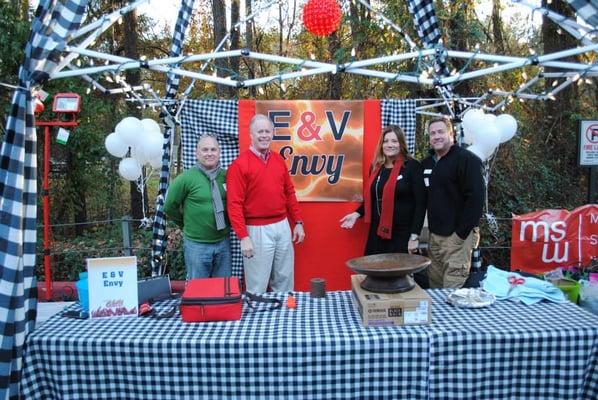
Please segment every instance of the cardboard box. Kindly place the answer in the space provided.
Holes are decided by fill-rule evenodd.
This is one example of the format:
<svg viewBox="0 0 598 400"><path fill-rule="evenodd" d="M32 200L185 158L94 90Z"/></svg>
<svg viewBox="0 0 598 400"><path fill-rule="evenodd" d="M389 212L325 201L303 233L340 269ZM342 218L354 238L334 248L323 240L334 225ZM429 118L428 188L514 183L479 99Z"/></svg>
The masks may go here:
<svg viewBox="0 0 598 400"><path fill-rule="evenodd" d="M354 303L360 315L365 326L396 326L429 324L431 322L432 298L422 289L417 285L410 291L402 293L378 293L367 291L360 287L360 283L365 279L365 275L352 275L352 295Z"/></svg>

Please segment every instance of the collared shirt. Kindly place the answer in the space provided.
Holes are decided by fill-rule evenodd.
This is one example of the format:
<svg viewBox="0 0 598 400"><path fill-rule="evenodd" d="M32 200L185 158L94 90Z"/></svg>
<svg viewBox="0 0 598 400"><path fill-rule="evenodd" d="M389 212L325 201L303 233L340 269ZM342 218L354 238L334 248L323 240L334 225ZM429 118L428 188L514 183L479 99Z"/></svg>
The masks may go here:
<svg viewBox="0 0 598 400"><path fill-rule="evenodd" d="M270 157L271 153L270 149L263 153L259 151L252 145L250 145L249 149L256 155L265 163L267 162Z"/></svg>

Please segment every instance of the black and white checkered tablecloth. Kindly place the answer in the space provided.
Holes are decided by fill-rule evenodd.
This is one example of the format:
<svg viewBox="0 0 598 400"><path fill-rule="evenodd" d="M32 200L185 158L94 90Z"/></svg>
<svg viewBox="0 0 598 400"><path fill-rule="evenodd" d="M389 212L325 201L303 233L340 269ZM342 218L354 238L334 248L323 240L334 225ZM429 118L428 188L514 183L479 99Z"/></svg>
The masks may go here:
<svg viewBox="0 0 598 400"><path fill-rule="evenodd" d="M22 388L25 399L109 399L262 398L333 399L337 398L372 399L598 399L598 318L570 303L562 304L542 303L531 307L504 301L485 309L456 309L444 302L448 290L429 291L434 299L432 325L412 327L363 327L351 300L350 292L329 292L326 299L311 299L304 293L297 294L297 308L245 314L240 322L184 324L177 318L165 319L137 318L88 321L54 316L27 338Z"/></svg>

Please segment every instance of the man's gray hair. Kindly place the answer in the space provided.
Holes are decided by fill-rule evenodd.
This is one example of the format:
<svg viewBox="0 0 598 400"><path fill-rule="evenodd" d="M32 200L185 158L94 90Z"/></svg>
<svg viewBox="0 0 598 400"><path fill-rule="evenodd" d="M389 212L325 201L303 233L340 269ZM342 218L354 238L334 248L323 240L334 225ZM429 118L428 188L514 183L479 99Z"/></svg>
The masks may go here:
<svg viewBox="0 0 598 400"><path fill-rule="evenodd" d="M198 147L201 140L205 138L210 138L214 139L214 140L219 148L220 148L220 144L216 135L212 133L203 133L202 135L201 133L197 141L196 147Z"/></svg>
<svg viewBox="0 0 598 400"><path fill-rule="evenodd" d="M274 128L274 125L272 121L266 115L262 114L255 114L252 118L249 125L250 131L251 133L253 130L253 128L255 124L258 120L263 120L268 121L272 128Z"/></svg>

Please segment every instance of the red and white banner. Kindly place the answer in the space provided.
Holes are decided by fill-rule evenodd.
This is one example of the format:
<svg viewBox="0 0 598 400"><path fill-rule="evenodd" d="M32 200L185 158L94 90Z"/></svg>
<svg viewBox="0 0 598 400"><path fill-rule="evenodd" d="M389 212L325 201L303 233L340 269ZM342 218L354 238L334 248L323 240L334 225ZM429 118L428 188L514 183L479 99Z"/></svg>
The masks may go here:
<svg viewBox="0 0 598 400"><path fill-rule="evenodd" d="M591 258L598 258L598 205L585 205L570 212L566 210L543 210L519 216L513 215L512 224L511 269L537 273L545 272L561 266L572 266L589 265Z"/></svg>

